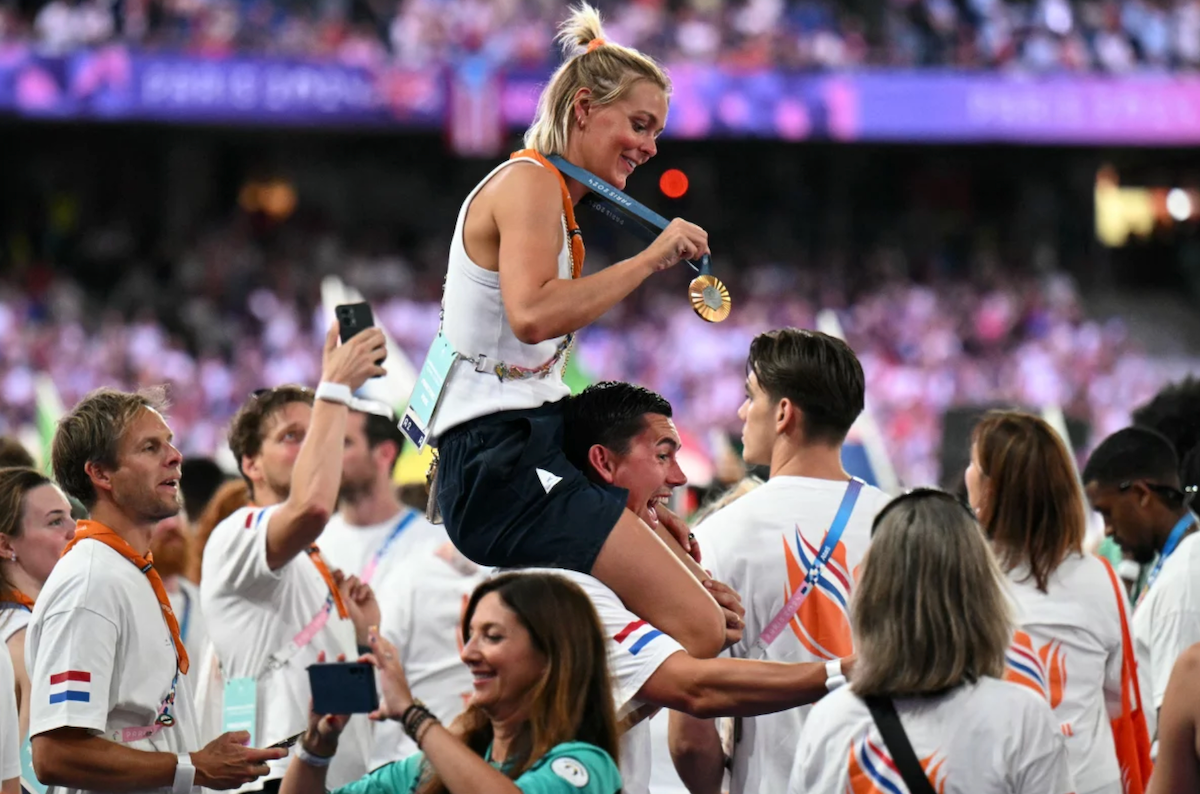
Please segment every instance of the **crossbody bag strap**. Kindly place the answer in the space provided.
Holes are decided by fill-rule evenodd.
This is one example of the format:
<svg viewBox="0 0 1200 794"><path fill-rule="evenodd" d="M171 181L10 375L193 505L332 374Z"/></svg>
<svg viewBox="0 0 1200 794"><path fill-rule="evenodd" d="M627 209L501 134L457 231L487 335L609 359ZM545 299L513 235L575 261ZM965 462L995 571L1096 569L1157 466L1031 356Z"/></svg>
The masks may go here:
<svg viewBox="0 0 1200 794"><path fill-rule="evenodd" d="M907 787L910 794L936 794L934 787L926 775L904 730L892 700L884 697L867 697L865 701L890 755Z"/></svg>

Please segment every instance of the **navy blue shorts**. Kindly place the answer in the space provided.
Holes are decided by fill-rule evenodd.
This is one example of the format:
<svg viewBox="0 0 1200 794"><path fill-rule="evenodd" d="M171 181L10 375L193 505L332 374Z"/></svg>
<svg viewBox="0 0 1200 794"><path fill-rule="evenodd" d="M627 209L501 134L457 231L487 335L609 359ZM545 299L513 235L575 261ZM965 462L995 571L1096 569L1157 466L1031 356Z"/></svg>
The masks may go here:
<svg viewBox="0 0 1200 794"><path fill-rule="evenodd" d="M564 421L562 401L532 409L501 412L466 422L443 434L438 443L437 499L447 533L460 552L478 565L500 567L555 567L589 574L599 553L626 506L627 490L594 483L568 461L562 449Z"/></svg>

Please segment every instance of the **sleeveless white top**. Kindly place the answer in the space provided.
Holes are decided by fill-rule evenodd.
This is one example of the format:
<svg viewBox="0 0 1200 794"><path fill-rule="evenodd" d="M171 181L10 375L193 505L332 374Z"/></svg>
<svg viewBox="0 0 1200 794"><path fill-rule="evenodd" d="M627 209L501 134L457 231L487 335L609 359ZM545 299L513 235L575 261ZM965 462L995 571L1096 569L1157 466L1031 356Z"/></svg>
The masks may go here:
<svg viewBox="0 0 1200 794"><path fill-rule="evenodd" d="M460 356L483 357L512 366L538 368L553 358L563 336L530 346L518 340L509 324L501 297L499 273L482 268L469 258L463 240L464 226L469 206L480 189L500 170L518 162L540 163L530 158L517 158L500 164L482 180L464 201L458 217L449 253L448 271L443 300L444 312L443 333ZM569 396L569 388L563 383L564 355L544 377L501 381L493 371L477 372L474 364L461 358L453 364L430 429L433 440L456 426L476 418L507 410L530 409ZM573 277L570 243L564 216L562 244L558 257L558 277L565 279Z"/></svg>

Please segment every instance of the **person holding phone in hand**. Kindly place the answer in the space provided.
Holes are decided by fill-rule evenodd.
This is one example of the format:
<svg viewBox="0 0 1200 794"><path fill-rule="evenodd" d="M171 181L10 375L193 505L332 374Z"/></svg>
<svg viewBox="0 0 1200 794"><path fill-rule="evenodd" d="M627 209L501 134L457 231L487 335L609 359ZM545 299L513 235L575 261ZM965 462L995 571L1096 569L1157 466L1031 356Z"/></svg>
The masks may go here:
<svg viewBox="0 0 1200 794"><path fill-rule="evenodd" d="M374 664L381 674L381 704L371 717L376 720L399 720L422 752L383 767L334 792L340 794L618 794L622 782L617 768L618 732L600 622L587 596L577 585L556 574L503 574L483 583L472 593L462 623L462 659L473 675L475 691L466 712L447 728L411 695L397 650L374 630L369 640L372 653L362 658ZM307 731L282 783L281 794L325 794L327 769L336 754L347 717L311 714Z"/></svg>
<svg viewBox="0 0 1200 794"><path fill-rule="evenodd" d="M201 604L222 670L224 723L234 720L253 727L256 745L270 745L304 730L310 689L305 668L320 654L356 656L357 646L365 644L367 627L379 623L379 609L370 588L328 566L316 543L334 510L342 476L342 450L352 395L367 379L385 374L379 363L385 356L385 339L379 328L365 328L339 345L339 325L335 322L326 335L321 382L316 390L291 384L255 392L232 420L229 444L249 489L251 504L232 513L211 532L202 561ZM354 780L366 772L370 742L368 722L360 718L349 724L343 753L330 778L337 783ZM265 782L258 781L241 790L275 792L287 767L284 761L274 764Z"/></svg>

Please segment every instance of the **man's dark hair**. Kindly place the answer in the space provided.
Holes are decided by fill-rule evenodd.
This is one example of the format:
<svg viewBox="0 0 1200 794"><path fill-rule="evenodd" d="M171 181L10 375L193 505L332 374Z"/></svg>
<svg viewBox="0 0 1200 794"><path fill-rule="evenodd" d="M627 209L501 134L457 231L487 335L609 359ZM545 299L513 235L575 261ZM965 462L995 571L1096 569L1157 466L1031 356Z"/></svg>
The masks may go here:
<svg viewBox="0 0 1200 794"><path fill-rule="evenodd" d="M369 449L375 449L381 444L388 441L393 442L396 448L396 458L398 459L404 447L405 437L396 422L372 413L365 413L364 432Z"/></svg>
<svg viewBox="0 0 1200 794"><path fill-rule="evenodd" d="M1118 431L1104 439L1090 456L1082 473L1082 480L1085 484L1095 482L1102 486L1114 486L1125 482L1142 479L1158 484L1177 487L1179 483L1179 460L1169 440L1158 432L1142 427L1130 427Z"/></svg>
<svg viewBox="0 0 1200 794"><path fill-rule="evenodd" d="M645 428L645 415L656 414L670 418L673 414L671 404L660 395L646 388L623 382L605 381L588 387L578 394L567 399L564 411L564 451L571 464L585 473L589 472L588 452L592 446L598 444L618 454L626 454L629 450L632 439Z"/></svg>
<svg viewBox="0 0 1200 794"><path fill-rule="evenodd" d="M1178 457L1182 458L1194 447L1200 444L1200 380L1189 376L1184 380L1170 384L1159 391L1152 400L1135 410L1132 415L1133 425L1152 429L1163 435L1172 445Z"/></svg>
<svg viewBox="0 0 1200 794"><path fill-rule="evenodd" d="M22 444L16 438L9 436L0 436L0 468L35 468L34 458Z"/></svg>
<svg viewBox="0 0 1200 794"><path fill-rule="evenodd" d="M253 485L242 468L244 457L252 457L260 453L265 436L264 432L270 418L288 404L299 402L312 405L315 399L313 389L298 385L285 385L274 388L257 390L232 418L229 434L229 445L239 470L253 494Z"/></svg>
<svg viewBox="0 0 1200 794"><path fill-rule="evenodd" d="M199 517L217 489L227 478L226 474L213 459L205 457L185 459L181 467L180 489L182 493L184 507L190 517Z"/></svg>
<svg viewBox="0 0 1200 794"><path fill-rule="evenodd" d="M804 437L808 443L841 444L864 407L865 379L861 365L851 348L841 340L820 332L791 328L786 328L761 334L752 341L746 371L753 372L761 389L775 402L785 398L797 406L802 413Z"/></svg>

